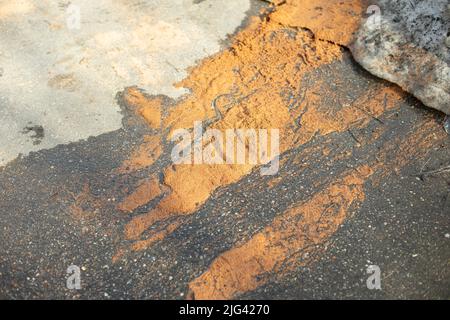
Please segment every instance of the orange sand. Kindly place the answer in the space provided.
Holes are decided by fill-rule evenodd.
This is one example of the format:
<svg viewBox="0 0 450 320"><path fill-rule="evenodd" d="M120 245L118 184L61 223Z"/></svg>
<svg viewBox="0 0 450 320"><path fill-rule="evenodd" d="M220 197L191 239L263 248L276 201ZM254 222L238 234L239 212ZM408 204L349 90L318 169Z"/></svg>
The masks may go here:
<svg viewBox="0 0 450 320"><path fill-rule="evenodd" d="M280 129L280 153L308 142L316 135L327 135L366 127L370 123L378 120L387 111L398 107L405 94L394 85L379 84L349 103L341 104L339 96L328 87L325 79L309 85L297 106L290 108L292 99L286 99L286 93L297 96L306 85L303 80L306 75L319 68L342 59L344 50L338 45L348 45L364 11L363 1L288 0L265 19L254 18L248 27L236 35L230 48L206 60L190 71L190 75L177 86L190 88L191 93L169 108L167 117L161 113L162 97L148 97L135 88L127 89L123 100L148 122L150 127L161 131L161 135L149 136L123 165L120 172L127 173L151 166L162 154L161 141L170 140L170 134L177 128L192 128L195 121L211 121L211 128L223 129ZM280 273L291 270L305 261L297 258L315 250L314 246L327 240L365 199L364 184L401 169L415 157L423 156L427 147L433 143L433 129L437 125L432 120L417 126L408 137L399 137L397 141L387 141L377 158L377 162L365 165L338 178L325 188L318 186L317 192L307 201L296 205L279 216L267 227L243 245L232 249L218 257L204 274L190 283L191 296L197 299L232 298L243 292L254 289L267 281L266 273ZM237 182L254 169L254 165L171 165L164 169L162 187L154 177L143 182L132 194L126 197L118 207L122 211L131 212L159 196L163 187L169 190L163 199L148 213L133 217L125 227L125 238L133 241L130 250L144 250L174 232L184 221L184 216L192 214L202 206L216 189ZM384 128L380 126L369 139L359 141L356 147L371 143L382 135ZM332 157L345 161L352 153L330 155L330 149L324 148L324 158ZM282 181L282 177L274 177L268 187L272 187ZM113 259L115 263L127 250L121 249ZM214 110L214 104L220 112L219 117ZM301 28L311 29L314 34Z"/></svg>
<svg viewBox="0 0 450 320"><path fill-rule="evenodd" d="M77 195L71 194L71 195L74 200L74 202L69 208L72 215L77 221L81 221L86 219L90 219L96 216L97 211L101 208L102 204L100 199L95 198L91 193L89 184L85 183L82 190Z"/></svg>
<svg viewBox="0 0 450 320"><path fill-rule="evenodd" d="M355 211L365 198L363 185L369 181L375 185L378 180L387 175L398 172L414 159L425 159L429 149L438 142L447 138L441 129L436 135L437 122L431 117L417 124L406 137L399 136L393 141L387 141L381 149L374 163L362 166L354 172L348 173L323 190L319 190L311 199L287 211L274 219L272 223L262 231L256 234L242 246L233 248L217 257L204 274L190 282L189 289L189 296L194 299L234 299L238 294L255 289L268 281L267 275L282 275L308 262L307 255L317 250L315 246L323 242L338 230L351 211ZM378 177L373 180L373 176L376 171Z"/></svg>
<svg viewBox="0 0 450 320"><path fill-rule="evenodd" d="M141 91L136 88L131 88L127 90L126 89L123 99L131 108L135 109L136 114L142 116L147 122L151 128L158 129L161 124L161 109L160 107L162 102L161 98L157 98L147 99L145 95Z"/></svg>
<svg viewBox="0 0 450 320"><path fill-rule="evenodd" d="M149 167L161 156L162 150L161 139L159 135L153 136L149 135L144 137L144 141L132 154L129 159L126 160L118 170L121 173L125 173L132 172Z"/></svg>
<svg viewBox="0 0 450 320"><path fill-rule="evenodd" d="M159 183L158 179L154 177L144 180L137 188L134 192L123 200L117 207L120 211L131 212L140 207L146 204L158 196L162 193Z"/></svg>
<svg viewBox="0 0 450 320"><path fill-rule="evenodd" d="M330 41L337 44L348 46L353 41L354 35L358 29L365 12L368 6L368 1L364 0L342 0L338 1L322 0L287 0L285 4L277 8L277 11L270 17L275 21L286 26L304 28L310 29L315 35L319 39Z"/></svg>
<svg viewBox="0 0 450 320"><path fill-rule="evenodd" d="M363 166L354 172L348 173L341 179L333 183L327 188L314 196L308 201L287 211L274 219L273 223L255 236L241 247L234 248L218 257L204 274L190 283L191 296L197 299L231 299L238 293L255 289L264 282L264 274L270 272L278 272L282 265L311 250L310 246L320 243L336 231L347 215L350 208L364 201L363 182L373 173L369 167Z"/></svg>
<svg viewBox="0 0 450 320"><path fill-rule="evenodd" d="M286 90L295 93L301 91L303 75L321 66L342 58L342 49L337 45L315 39L309 32L289 30L274 22L255 19L248 28L238 34L231 48L205 61L191 72L190 76L178 85L192 89L192 93L173 107L167 118L163 119L163 127L172 130L179 128L192 128L195 121L215 119L211 127L224 130L232 128L280 129L280 146L281 152L308 141L317 134L323 135L345 131L352 127L363 127L386 110L380 103L387 94L390 98L387 109L392 107L402 96L402 92L388 87L378 92L371 92L370 99L365 96L357 99L353 105L339 106L329 106L328 110L321 108L323 97L315 92L321 92L321 83L317 83L305 93L304 102L294 109L290 110L282 94ZM175 165L167 168L164 172L164 183L173 191L152 210L146 214L133 218L125 229L126 239L139 240L144 231L155 224L174 217L194 213L218 187L225 186L237 181L254 169L254 165ZM222 114L222 118L215 118L215 112L211 106L214 101ZM144 105L152 104L146 101L140 101ZM228 110L223 105L232 105Z"/></svg>

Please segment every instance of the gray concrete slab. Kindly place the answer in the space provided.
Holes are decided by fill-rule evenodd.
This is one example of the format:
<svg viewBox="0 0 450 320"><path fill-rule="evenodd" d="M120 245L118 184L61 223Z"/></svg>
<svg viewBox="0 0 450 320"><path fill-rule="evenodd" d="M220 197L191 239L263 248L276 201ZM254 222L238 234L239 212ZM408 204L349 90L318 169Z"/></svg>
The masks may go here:
<svg viewBox="0 0 450 320"><path fill-rule="evenodd" d="M156 1L119 1L111 0L89 1L54 1L24 0L18 1L0 0L0 167L22 154L26 155L30 152L49 148L120 129L122 116L114 98L117 92L128 86L137 85L152 94L164 94L175 98L188 92L182 88L175 88L174 84L186 76L186 70L201 59L220 50L222 41L240 26L250 8L250 0L227 0L194 1L188 0ZM39 127L41 131L38 138L33 130L27 128Z"/></svg>

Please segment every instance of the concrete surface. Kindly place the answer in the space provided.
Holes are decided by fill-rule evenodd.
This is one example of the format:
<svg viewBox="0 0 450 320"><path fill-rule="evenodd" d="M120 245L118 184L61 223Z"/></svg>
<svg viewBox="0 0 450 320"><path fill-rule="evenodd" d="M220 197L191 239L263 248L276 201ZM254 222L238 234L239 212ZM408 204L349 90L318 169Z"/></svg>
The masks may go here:
<svg viewBox="0 0 450 320"><path fill-rule="evenodd" d="M175 88L174 84L185 77L187 68L194 65L197 61L220 50L222 42L241 25L250 7L250 0L214 0L202 1L182 0L160 1L119 0L79 1L0 0L0 7L0 167L22 154L26 155L30 152L49 148L120 129L122 116L114 98L117 92L128 86L137 85L150 93L167 95L175 98L187 92L182 88ZM35 126L40 132L36 138Z"/></svg>
<svg viewBox="0 0 450 320"><path fill-rule="evenodd" d="M166 168L171 166L170 144L163 140L161 156L153 163L133 171L123 171L123 165L144 142L159 131L145 124L126 100L121 87L128 81L108 80L112 73L102 69L114 63L126 63L106 56L106 64L95 64L97 56L93 57L92 68L98 68L99 75L86 74L91 86L67 94L65 102L77 108L71 121L94 125L91 133L81 127L70 127L68 132L96 135L88 139L60 144L55 147L38 151L17 159L0 168L0 299L184 299L190 297L190 283L212 268L212 264L225 253L242 246L262 232L291 207L306 203L315 197L327 197L326 186L339 183L342 177L360 167L370 167L374 174L363 182L361 204L349 207L346 217L331 236L323 241L312 241L308 247L288 247L293 251L291 265L282 259L279 269L259 274L257 288L240 291L233 297L239 299L450 299L450 178L448 168L450 157L450 140L442 128L443 115L425 108L417 99L403 93L395 101L388 101L389 95L373 104L378 92L397 92L398 88L369 74L356 63L348 50L342 48L342 58L309 71L301 78L302 90L288 94L284 85L297 78L287 71L273 98L302 109L301 97L312 97L310 109L316 108L332 119L338 118L343 110L367 120L365 125L325 134L317 134L305 143L300 143L282 154L279 175L262 177L256 169L235 183L218 188L192 214L179 217L180 226L143 250L121 252L135 243L124 236L124 227L134 218L154 208L163 196L159 196L128 212L118 211L118 204L139 188L141 181L155 176L162 181ZM105 119L113 116L118 126L104 128L81 118L85 92L99 91L106 103L98 105ZM28 123L29 118L19 110L14 118L0 120L18 122L16 130L35 136L28 147L14 151L44 148L47 122ZM276 25L269 36L262 36L258 45L276 50L271 41L291 41L305 36L308 31ZM366 285L368 265L378 265L382 271L381 290L369 290ZM71 264L81 267L81 290L71 290L66 287L67 269ZM248 6L229 1L230 9L237 12L226 16L231 30L239 24ZM49 94L36 99L44 105L35 105L36 119L56 93L63 94L64 90L47 88L48 76L41 90ZM291 239L321 228L333 228L319 222L315 224L304 224L304 228L280 241L290 243ZM384 108L379 116L351 108L351 102L358 100L369 107ZM167 79L160 83L162 91L172 97L179 97L180 91L175 91ZM0 98L13 91L13 86L1 78ZM116 94L122 117L114 112L104 113L101 107L113 108ZM289 52L299 64L308 62L298 54L309 48L299 47L299 52ZM162 110L169 111L177 101L164 97ZM303 221L300 215L285 221L286 227ZM2 137L5 150L13 148L13 139ZM38 60L22 52L17 56L29 62ZM170 219L155 226L157 232L172 223ZM206 44L214 53L219 36ZM246 252L238 263L249 263L245 258L254 254L255 250ZM273 79L264 79L263 89L274 86ZM167 76L173 81L185 74L181 71ZM284 62L273 63L274 70L284 70ZM249 14L256 15L258 5L253 1ZM144 86L143 80L136 76L130 80ZM22 0L22 13L31 9ZM216 1L206 0L197 4L205 6ZM149 227L144 238L156 230ZM301 134L304 129L300 124L295 130ZM31 146L33 141L43 140L38 146ZM129 2L117 2L113 5L122 6ZM234 270L225 268L225 276ZM59 79L66 84L73 84L66 79ZM9 39L15 31L9 28ZM144 87L150 93L154 86ZM252 73L245 82L253 81ZM33 97L24 90L24 97ZM230 49L221 53L234 54ZM49 119L60 119L53 114Z"/></svg>
<svg viewBox="0 0 450 320"><path fill-rule="evenodd" d="M152 167L130 176L118 174L116 170L148 131L146 127L132 126L85 141L41 151L5 167L0 174L1 202L0 226L0 297L7 299L35 299L39 298L84 299L185 299L188 283L208 268L215 257L250 238L282 211L294 203L307 199L316 192L317 183L326 184L347 169L375 158L382 145L420 129L422 121L440 115L432 115L415 100L401 101L401 107L381 118L382 124L374 120L368 128L355 132L361 140L382 125L388 130L374 143L358 148L350 134L345 133L317 139L284 155L281 169L282 181L269 191L262 192L272 180L276 181L278 176L262 178L258 170L237 183L216 192L202 208L186 219L181 228L147 250L130 254L122 261L112 264L112 258L124 241L121 230L129 218L115 208L117 194L134 185L143 177L160 172L170 160L167 155ZM439 142L425 152L428 157L414 160L403 171L385 177L367 189L367 200L324 246L310 264L295 269L284 276L268 275L270 281L256 290L246 293L236 298L270 299L448 299L450 295L450 249L449 195L450 177L445 173L421 177L420 172L436 169L449 162L449 139L443 143ZM362 92L379 81L358 69L348 54L344 65L331 68L344 68L341 73ZM86 217L74 217L69 209L87 182L94 197L86 202ZM66 285L66 268L73 264L82 267L82 290L67 290ZM372 264L379 265L382 271L382 290L368 290L365 282L367 278L366 267ZM334 156L351 152L351 161L331 160ZM93 211L97 200L108 203L99 211ZM315 76L330 77L326 68ZM330 157L323 158L323 151L331 148ZM433 130L437 135L442 128L436 125ZM347 92L347 86L343 85L337 90Z"/></svg>

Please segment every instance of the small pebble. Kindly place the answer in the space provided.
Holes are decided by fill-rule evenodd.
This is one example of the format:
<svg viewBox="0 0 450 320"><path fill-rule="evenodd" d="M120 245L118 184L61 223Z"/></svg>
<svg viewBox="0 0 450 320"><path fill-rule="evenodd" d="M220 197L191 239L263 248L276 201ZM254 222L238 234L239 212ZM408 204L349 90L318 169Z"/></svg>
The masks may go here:
<svg viewBox="0 0 450 320"><path fill-rule="evenodd" d="M444 121L444 128L448 135L449 133L450 135L450 116L446 116L445 120Z"/></svg>

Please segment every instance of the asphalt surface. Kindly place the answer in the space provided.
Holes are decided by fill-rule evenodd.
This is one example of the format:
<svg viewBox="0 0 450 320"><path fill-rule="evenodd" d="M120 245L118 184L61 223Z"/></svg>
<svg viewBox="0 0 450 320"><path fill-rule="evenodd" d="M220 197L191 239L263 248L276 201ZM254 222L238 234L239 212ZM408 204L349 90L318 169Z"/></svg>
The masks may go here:
<svg viewBox="0 0 450 320"><path fill-rule="evenodd" d="M236 183L220 188L193 214L185 216L180 227L144 251L128 252L116 263L113 258L119 250L131 243L123 237L123 228L133 215L148 212L159 199L150 202L128 216L115 207L142 179L151 175L161 175L164 168L171 164L170 152L166 152L151 166L125 175L117 170L147 135L156 133L127 106L119 92L115 98L123 114L122 128L77 142L59 145L48 150L41 150L15 160L0 169L0 299L185 299L188 295L190 282L202 274L220 254L246 242L292 205L307 200L347 171L362 165L375 162L381 151L385 150L387 173L374 175L364 186L365 198L359 208L354 208L336 232L324 242L318 244L311 257L300 256L293 268L264 275L265 280L257 289L240 293L236 298L255 299L450 299L450 172L438 169L448 167L450 159L450 139L443 130L443 115L426 108L412 97L405 98L394 108L360 129L318 137L281 155L280 173L274 177L262 177L257 169ZM323 86L321 95L357 96L371 89L389 85L359 68L347 51L342 62L324 66L308 75L311 82L327 79L335 85ZM67 268L74 264L81 268L81 290L69 290L66 286ZM369 290L366 285L368 265L378 265L381 271L381 290ZM81 202L81 216L74 214L73 205ZM422 137L437 137L428 144L419 143ZM406 138L416 132L417 141ZM38 140L40 130L31 128ZM170 150L171 145L163 145L165 151ZM406 163L397 169L397 162ZM89 194L80 200L80 194ZM381 129L381 134L371 137Z"/></svg>

